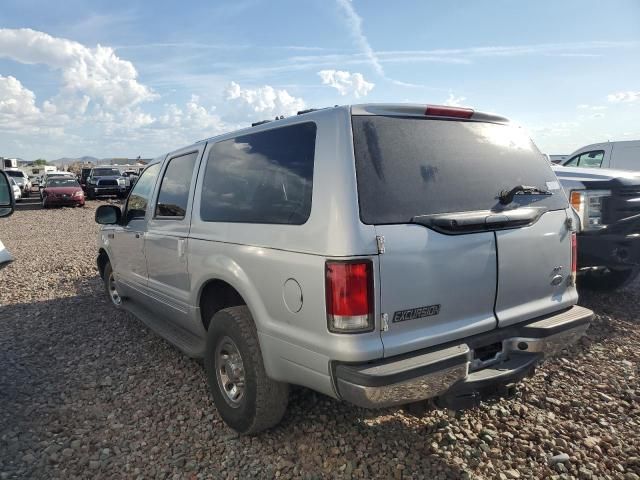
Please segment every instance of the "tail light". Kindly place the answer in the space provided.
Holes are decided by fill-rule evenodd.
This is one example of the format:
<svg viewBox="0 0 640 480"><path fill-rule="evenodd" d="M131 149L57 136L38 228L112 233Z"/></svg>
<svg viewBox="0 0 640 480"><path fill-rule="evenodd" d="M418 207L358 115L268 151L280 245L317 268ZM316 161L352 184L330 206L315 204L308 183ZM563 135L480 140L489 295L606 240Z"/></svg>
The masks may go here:
<svg viewBox="0 0 640 480"><path fill-rule="evenodd" d="M352 333L370 331L374 329L373 274L372 262L368 260L364 261L357 261L331 261L326 263L325 278L327 320L329 331L337 333Z"/></svg>
<svg viewBox="0 0 640 480"><path fill-rule="evenodd" d="M577 236L576 232L571 232L571 273L574 286L576 282L577 270Z"/></svg>

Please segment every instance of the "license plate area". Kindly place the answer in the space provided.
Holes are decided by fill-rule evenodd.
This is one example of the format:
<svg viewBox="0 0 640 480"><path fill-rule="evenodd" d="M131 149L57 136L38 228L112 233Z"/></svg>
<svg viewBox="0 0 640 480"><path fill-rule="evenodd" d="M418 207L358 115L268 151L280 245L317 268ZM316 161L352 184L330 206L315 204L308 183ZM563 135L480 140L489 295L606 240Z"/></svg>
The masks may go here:
<svg viewBox="0 0 640 480"><path fill-rule="evenodd" d="M500 341L474 348L472 360L470 366L470 371L476 371L499 362L503 356L503 350L502 341Z"/></svg>

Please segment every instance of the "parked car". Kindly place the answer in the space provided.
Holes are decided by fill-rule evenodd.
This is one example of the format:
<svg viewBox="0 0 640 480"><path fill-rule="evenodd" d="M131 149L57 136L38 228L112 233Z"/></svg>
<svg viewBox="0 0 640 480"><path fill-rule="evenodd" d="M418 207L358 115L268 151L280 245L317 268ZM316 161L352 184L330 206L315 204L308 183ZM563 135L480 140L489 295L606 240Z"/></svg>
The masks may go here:
<svg viewBox="0 0 640 480"><path fill-rule="evenodd" d="M44 174L40 182L39 187L39 193L41 201L43 197L42 192L46 185L48 181L54 178L71 178L71 179L75 178L74 174L70 172L58 171L48 172Z"/></svg>
<svg viewBox="0 0 640 480"><path fill-rule="evenodd" d="M112 167L97 167L92 169L86 181L86 190L87 198L94 199L103 196L118 196L118 198L124 198L127 193L126 181L119 169Z"/></svg>
<svg viewBox="0 0 640 480"><path fill-rule="evenodd" d="M85 203L84 193L78 181L74 178L55 177L48 180L42 192L42 204L43 208L48 208L54 206L74 206L83 207Z"/></svg>
<svg viewBox="0 0 640 480"><path fill-rule="evenodd" d="M18 186L21 192L21 196L26 198L30 196L31 188L31 183L27 175L23 171L16 169L9 169L5 171L8 176L12 177Z"/></svg>
<svg viewBox="0 0 640 480"><path fill-rule="evenodd" d="M82 167L80 175L78 180L83 190L86 194L86 190L87 186L86 183L87 179L91 173L92 167Z"/></svg>
<svg viewBox="0 0 640 480"><path fill-rule="evenodd" d="M561 164L564 166L570 167L591 168L611 168L627 170L640 171L640 140L634 140L632 141L618 141L593 144L585 146L577 150L567 157L570 158Z"/></svg>
<svg viewBox="0 0 640 480"><path fill-rule="evenodd" d="M32 175L28 177L31 183L32 188L39 187L40 177L36 175Z"/></svg>
<svg viewBox="0 0 640 480"><path fill-rule="evenodd" d="M127 170L123 172L122 173L123 177L125 178L127 191L128 191L134 186L137 181L139 177L139 173L136 171L131 170Z"/></svg>
<svg viewBox="0 0 640 480"><path fill-rule="evenodd" d="M0 219L11 215L14 211L15 205L15 201L13 187L10 181L11 177L7 176L4 171L0 169ZM0 269L4 268L13 261L13 257L9 251L6 248L0 238Z"/></svg>
<svg viewBox="0 0 640 480"><path fill-rule="evenodd" d="M20 188L17 183L13 177L9 176L9 181L12 188L13 193L15 201L17 202L21 201L22 197L22 193Z"/></svg>
<svg viewBox="0 0 640 480"><path fill-rule="evenodd" d="M224 422L241 433L254 433L277 424L286 410L289 384L298 384L366 408L406 404L435 398L438 405L454 409L471 407L487 396L512 392L513 384L533 372L539 362L576 342L588 326L593 312L576 305L574 215L552 169L525 133L502 117L454 107L392 104L343 106L308 112L202 141L149 162L122 209L114 205L99 206L95 216L101 227L97 263L112 305L131 312L190 356L203 358L211 395ZM473 162L474 175L463 174Z"/></svg>
<svg viewBox="0 0 640 480"><path fill-rule="evenodd" d="M554 170L579 217L580 229L578 236L578 268L580 285L590 288L602 290L614 290L629 284L640 274L640 172L633 172L604 168L554 167Z"/></svg>

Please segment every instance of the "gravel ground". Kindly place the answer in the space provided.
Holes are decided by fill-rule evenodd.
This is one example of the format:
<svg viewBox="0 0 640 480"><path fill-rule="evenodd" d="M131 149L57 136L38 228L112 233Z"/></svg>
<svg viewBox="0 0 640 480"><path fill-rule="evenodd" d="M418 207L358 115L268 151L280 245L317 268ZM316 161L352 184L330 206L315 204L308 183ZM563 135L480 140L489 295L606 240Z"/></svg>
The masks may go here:
<svg viewBox="0 0 640 480"><path fill-rule="evenodd" d="M126 313L115 311L107 301L94 265L96 226L93 221L95 201L83 209L40 210L23 208L11 217L0 220L0 237L18 260L0 274L0 480L15 478L374 478L619 478L640 479L639 283L613 295L585 294L580 301L598 314L585 339L560 358L546 362L536 375L524 382L517 398L488 404L455 417L436 409L418 417L399 410L366 411L300 388L293 391L288 412L280 426L256 438L239 437L223 424L209 397L201 364L191 361Z"/></svg>

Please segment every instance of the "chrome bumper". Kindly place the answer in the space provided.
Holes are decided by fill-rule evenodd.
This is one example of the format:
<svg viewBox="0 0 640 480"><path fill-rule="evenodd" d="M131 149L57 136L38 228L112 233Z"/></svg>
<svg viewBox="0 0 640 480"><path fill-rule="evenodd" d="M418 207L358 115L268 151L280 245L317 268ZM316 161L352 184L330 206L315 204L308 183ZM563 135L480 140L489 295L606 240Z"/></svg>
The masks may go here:
<svg viewBox="0 0 640 480"><path fill-rule="evenodd" d="M590 310L575 306L565 312L532 320L524 324L465 339L461 343L426 352L420 352L364 364L336 364L334 371L335 384L340 398L363 408L378 408L410 403L441 396L447 398L446 405L454 408L459 405L458 398L478 398L502 385L512 384L533 373L536 365L546 357L554 355L575 342L586 332L593 314ZM474 349L482 346L486 344L501 342L502 348L492 360L478 363L474 358Z"/></svg>

